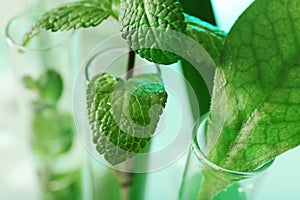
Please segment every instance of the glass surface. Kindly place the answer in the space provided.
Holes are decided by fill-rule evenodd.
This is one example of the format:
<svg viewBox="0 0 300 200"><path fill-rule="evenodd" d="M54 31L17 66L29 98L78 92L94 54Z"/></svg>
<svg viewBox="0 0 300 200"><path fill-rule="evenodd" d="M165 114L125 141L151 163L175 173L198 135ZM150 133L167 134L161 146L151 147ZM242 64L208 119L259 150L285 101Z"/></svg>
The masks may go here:
<svg viewBox="0 0 300 200"><path fill-rule="evenodd" d="M190 150L186 166L179 196L179 199L184 200L212 200L210 199L219 200L249 200L254 199L255 195L259 189L261 182L262 184L264 174L274 161L269 162L255 170L250 172L238 172L225 169L213 163L207 158L207 154L205 132L208 115L204 115L196 124L193 132L194 136L193 143Z"/></svg>
<svg viewBox="0 0 300 200"><path fill-rule="evenodd" d="M127 173L128 170L132 170L132 166L146 166L148 162L146 157L142 162L131 161L119 164L114 166L107 162L102 155L98 153L92 140L92 136L93 134L88 123L86 107L86 86L95 75L102 73L108 73L114 76L122 78L126 81L127 73L127 66L129 48L122 47L118 48L103 48L100 46L90 53L90 54L85 60L76 83L75 91L74 104L75 117L78 133L83 144L91 155L91 156L87 162L87 175L84 183L90 184L88 199L94 200L105 199L117 200L121 199L125 200L130 199L144 199L144 191L146 174L139 174ZM157 65L147 63L145 60L135 57L135 67L132 71L132 77L144 74L156 74L161 72Z"/></svg>
<svg viewBox="0 0 300 200"><path fill-rule="evenodd" d="M135 66L133 70L133 77L144 74L160 73L164 82L164 86L168 94L167 104L162 114L152 139L151 150L151 154L138 154L131 160L140 160L141 165L144 158L153 160L149 166L142 165L134 166L134 171L138 173L154 171L161 169L170 165L186 152L191 140L191 136L185 133L191 131L193 124L191 117L192 115L186 104L187 94L185 88L192 90L191 86L186 81L181 73L177 71L174 66L163 66L157 67L157 65L143 59L136 55L135 62ZM113 36L97 46L84 61L77 78L74 93L73 103L76 126L81 139L84 145L91 155L97 160L108 167L111 167L96 150L91 138L92 133L87 119L86 102L86 92L87 84L92 77L99 73L108 73L126 80L128 54L129 50L127 43L123 40L119 34ZM122 171L132 172L131 169L125 169L121 167ZM196 99L193 92L190 97Z"/></svg>
<svg viewBox="0 0 300 200"><path fill-rule="evenodd" d="M136 55L135 60L135 66L132 75L133 78L139 75L160 74L164 82L165 88L168 94L167 104L161 116L154 134L149 145L134 157L120 164L114 166L107 162L102 155L98 153L92 140L93 131L91 131L87 116L86 102L87 94L86 96L87 85L94 76L100 73L108 73L121 78L126 81L128 55L130 50L126 42L119 34L110 37L105 41L97 46L87 57L83 63L80 71L78 75L74 92L74 114L78 133L83 144L92 157L89 168L90 177L94 183L92 194L95 199L101 199L111 194L109 198L113 199L119 196L129 196L121 194L125 191L120 186L120 181L129 174L133 174L132 179L131 191L129 197L131 199L148 199L153 196L160 198L166 197L170 199L177 195L178 192L165 191L158 193L159 190L158 185L169 185L170 179L159 180L161 179L152 180L157 171L163 171L168 174L168 167L176 162L182 156L186 153L190 144L191 138L187 133L191 131L193 124L191 111L187 106L187 96L185 84L191 89L181 73L177 71L175 66L159 66L143 59ZM107 184L100 183L99 180L108 180ZM105 191L106 186L111 189L106 189L106 193L100 191ZM184 171L176 171L180 174Z"/></svg>
<svg viewBox="0 0 300 200"><path fill-rule="evenodd" d="M25 134L32 152L32 159L35 166L40 188L41 199L53 200L60 199L82 199L81 175L81 153L78 148L72 114L72 92L75 70L73 50L72 32L62 32L54 34L47 31L43 31L35 37L24 47L23 42L24 36L38 16L33 12L28 12L17 16L10 20L6 28L6 37L10 53L12 65L18 87L16 92L24 129L21 134Z"/></svg>

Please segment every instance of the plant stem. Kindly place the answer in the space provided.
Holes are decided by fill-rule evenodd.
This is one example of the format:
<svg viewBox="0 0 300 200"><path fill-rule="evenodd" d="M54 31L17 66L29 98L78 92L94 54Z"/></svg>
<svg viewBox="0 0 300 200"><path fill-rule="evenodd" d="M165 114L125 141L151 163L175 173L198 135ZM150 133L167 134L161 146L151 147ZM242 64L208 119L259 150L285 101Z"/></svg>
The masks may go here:
<svg viewBox="0 0 300 200"><path fill-rule="evenodd" d="M132 77L133 73L134 64L135 60L135 52L130 48L128 60L127 69L126 79L128 79Z"/></svg>
<svg viewBox="0 0 300 200"><path fill-rule="evenodd" d="M115 174L119 181L120 185L120 192L121 200L129 200L131 191L131 188L133 176L135 174L126 172L119 171L115 171Z"/></svg>
<svg viewBox="0 0 300 200"><path fill-rule="evenodd" d="M125 172L119 171L115 171L115 175L119 181L120 185L120 192L121 200L129 200L131 191L132 182L134 174L132 173ZM129 56L128 54L127 70L126 79L128 79L132 77L133 75L133 70L135 62L135 53L130 47Z"/></svg>

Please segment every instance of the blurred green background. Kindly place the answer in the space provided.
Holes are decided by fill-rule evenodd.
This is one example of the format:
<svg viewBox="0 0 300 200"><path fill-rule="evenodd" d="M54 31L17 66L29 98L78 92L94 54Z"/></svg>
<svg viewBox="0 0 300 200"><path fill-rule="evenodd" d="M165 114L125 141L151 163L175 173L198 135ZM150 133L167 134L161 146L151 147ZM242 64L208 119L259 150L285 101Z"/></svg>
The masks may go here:
<svg viewBox="0 0 300 200"><path fill-rule="evenodd" d="M5 0L0 0L0 62L0 161L0 199L7 200L13 200L26 199L37 200L37 192L36 188L37 184L32 166L29 148L25 142L25 137L22 133L24 125L18 114L17 105L17 101L19 97L9 57L8 48L5 39L4 32L5 26L10 18L35 4L38 0L26 0L22 1L14 0L9 1ZM296 148L277 159L268 174L257 196L257 200L270 199L279 200L283 199L296 200L300 198L299 186L300 170L300 161L299 156L300 152L300 148ZM251 2L250 0L212 0L212 7L209 0L182 0L184 7L187 12L211 23L216 24L226 31L228 31L235 20L238 16ZM197 93L200 109L202 113L207 112L209 107L209 96L205 85L202 80L188 63L183 63L183 72L186 77L192 84L193 88ZM158 172L148 179L155 183L162 182L166 180L170 182L170 187L163 191L166 195L176 192L176 188L172 188L172 182L180 181L180 176L174 178L174 174L178 174L178 170L183 170L184 162L173 164L178 166L166 171L162 177ZM156 199L159 194L155 194L160 189L154 184L147 190L149 200ZM88 35L93 35L93 30L82 33ZM56 4L61 3L61 1L50 1ZM86 151L83 147L81 151Z"/></svg>

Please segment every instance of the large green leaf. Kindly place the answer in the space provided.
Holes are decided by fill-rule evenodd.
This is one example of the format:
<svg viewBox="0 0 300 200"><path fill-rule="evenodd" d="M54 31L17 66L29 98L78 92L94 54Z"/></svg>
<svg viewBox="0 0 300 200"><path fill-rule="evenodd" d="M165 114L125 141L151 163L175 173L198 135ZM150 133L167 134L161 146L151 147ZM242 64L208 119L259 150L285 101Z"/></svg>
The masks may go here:
<svg viewBox="0 0 300 200"><path fill-rule="evenodd" d="M166 103L167 95L161 77L157 74L142 75L131 78L126 81L122 79L113 76L106 73L101 73L92 78L88 85L87 92L87 108L89 121L93 135L93 141L96 145L96 149L100 154L104 154L104 158L110 163L114 165L122 162L132 157L147 145L150 138L155 131L160 115Z"/></svg>
<svg viewBox="0 0 300 200"><path fill-rule="evenodd" d="M120 9L119 20L121 24L121 30L123 38L126 39L130 46L142 57L152 62L164 64L169 64L177 62L180 57L173 53L165 49L170 48L176 52L180 46L181 39L171 34L169 34L174 32L185 33L186 26L184 20L183 11L182 7L177 0L122 0ZM165 33L171 30L168 35Z"/></svg>
<svg viewBox="0 0 300 200"><path fill-rule="evenodd" d="M217 68L208 133L211 151L209 155L210 159L224 167L235 170L248 171L256 168L286 151L300 145L300 59L300 2L296 0L256 0L241 16L233 26L226 39L221 60L221 67Z"/></svg>

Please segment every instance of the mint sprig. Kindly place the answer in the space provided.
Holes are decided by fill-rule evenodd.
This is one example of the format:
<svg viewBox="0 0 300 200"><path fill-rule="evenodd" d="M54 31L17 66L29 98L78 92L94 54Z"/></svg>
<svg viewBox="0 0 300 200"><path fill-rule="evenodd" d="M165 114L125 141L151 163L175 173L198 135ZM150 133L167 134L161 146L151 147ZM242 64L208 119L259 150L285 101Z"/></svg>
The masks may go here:
<svg viewBox="0 0 300 200"><path fill-rule="evenodd" d="M266 0L258 0L253 3L239 18L227 36L220 63L221 66L216 70L215 87L212 103L208 134L212 149L209 155L211 160L226 168L242 171L250 171L300 144L300 114L300 62L299 57L300 47L300 5L297 0L278 1Z"/></svg>
<svg viewBox="0 0 300 200"><path fill-rule="evenodd" d="M208 50L217 64L225 33L217 28L195 17L185 14L181 5L177 0L156 0L146 1L112 0L83 0L66 4L53 9L41 15L25 35L23 45L27 45L31 38L38 34L41 30L49 30L54 32L59 31L92 27L97 26L110 16L117 18L120 24L122 36L128 43L131 48L142 57L150 61L160 64L171 64L183 59L174 53L179 49L187 54L186 56L194 58L199 56L191 52L194 47L187 47L180 34L186 34Z"/></svg>
<svg viewBox="0 0 300 200"><path fill-rule="evenodd" d="M104 155L104 158L113 165L123 162L132 157L143 149L147 145L150 138L155 131L160 116L166 103L167 95L160 75L154 74L141 75L131 78L126 81L106 73L101 73L92 78L87 87L87 106L89 123L93 134L93 141L96 145L96 148L99 153Z"/></svg>
<svg viewBox="0 0 300 200"><path fill-rule="evenodd" d="M36 97L32 103L32 107L33 111L31 121L31 129L32 133L30 139L31 144L36 153L44 159L53 159L57 156L70 150L71 148L74 135L74 130L72 117L69 113L65 113L58 110L57 105L63 93L63 80L60 74L56 71L52 69L48 69L36 79L28 75L23 77L22 81L25 87L38 95Z"/></svg>

